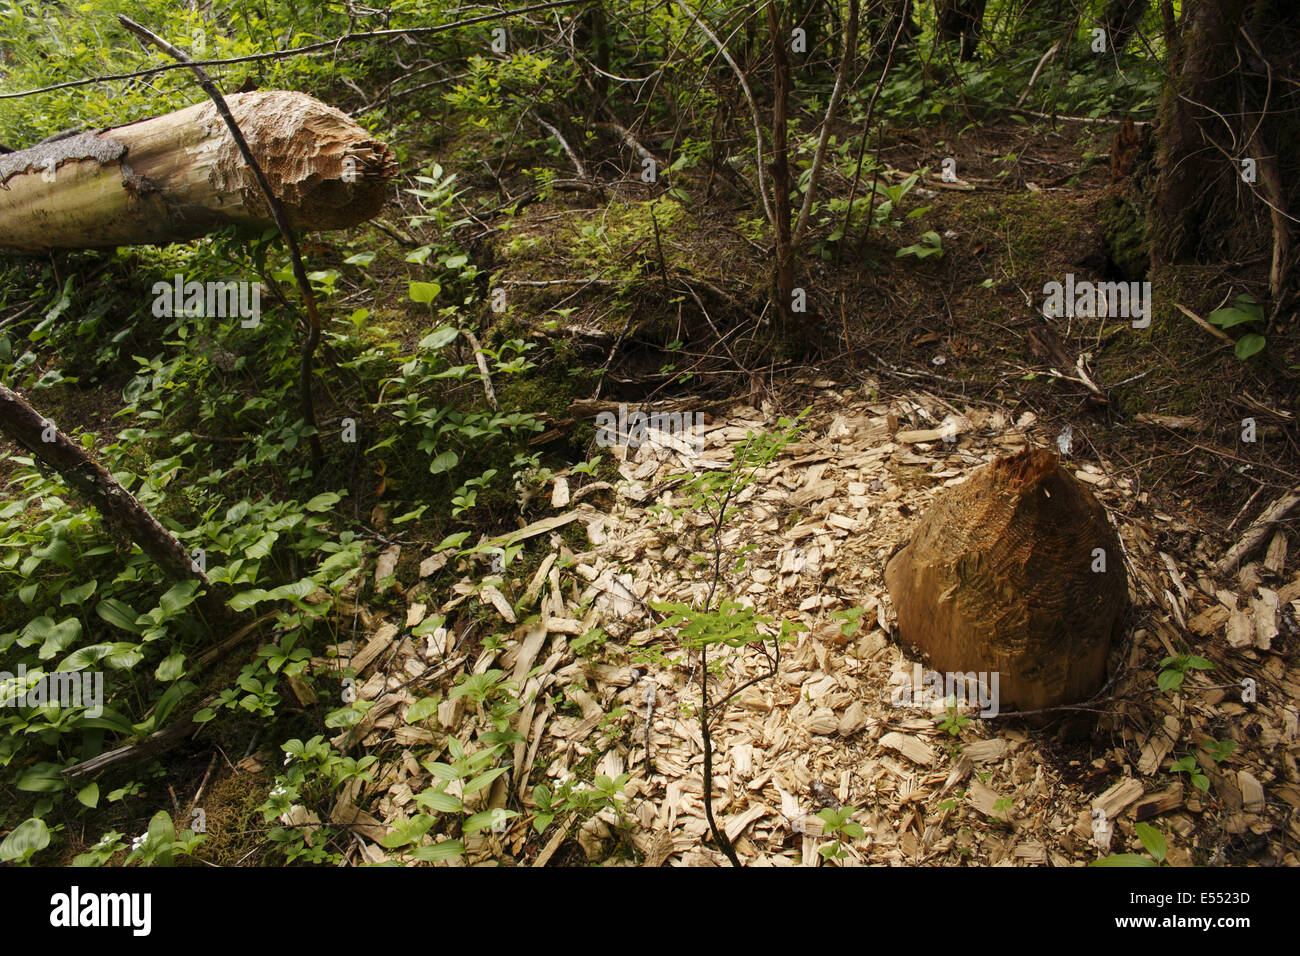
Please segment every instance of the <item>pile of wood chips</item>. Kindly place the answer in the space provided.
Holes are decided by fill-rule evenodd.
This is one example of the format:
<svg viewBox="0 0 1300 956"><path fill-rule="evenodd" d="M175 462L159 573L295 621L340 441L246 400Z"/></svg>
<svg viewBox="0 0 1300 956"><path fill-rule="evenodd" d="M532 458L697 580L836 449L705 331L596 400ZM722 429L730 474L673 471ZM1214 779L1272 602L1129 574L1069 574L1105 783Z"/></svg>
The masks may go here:
<svg viewBox="0 0 1300 956"><path fill-rule="evenodd" d="M1286 538L1274 534L1262 560L1226 577L1214 569L1224 547L1158 506L1109 464L1067 456L1062 463L1090 486L1121 531L1133 600L1125 645L1112 652L1112 681L1092 732L1070 743L1052 729L1006 719L972 720L954 737L939 727L944 709L893 705L891 675L914 668L890 637L892 615L882 578L883 564L940 488L962 482L976 467L1030 443L1057 442L1032 416L954 406L922 392L873 401L871 384L859 391L821 381L807 429L740 497L740 513L724 530L727 554L753 544L743 571L726 577L726 595L808 629L783 648L779 676L750 687L723 707L713 729L715 813L747 866L820 865L823 808L854 807L867 838L845 842L845 865L1084 865L1109 852L1142 852L1133 825L1146 820L1167 836L1170 862L1300 864L1296 635L1300 574L1285 578ZM457 674L503 668L522 691L511 770L467 803L520 810L504 829L467 837L464 864L493 861L531 865L600 861L613 865L726 865L706 832L697 664L656 621L651 601L703 602L708 571L688 558L710 550L708 518L690 513L675 521L648 509L674 500L674 476L728 464L747 433L773 429L776 410L735 407L699 429L704 451L696 457L679 437L657 434L637 449L615 448L622 480L614 487L561 475L551 488L555 515L508 536L546 557L529 580L484 582L486 569L472 566L440 607L411 602L405 621L374 622L361 608L359 637L336 648L359 674L360 696L376 703L362 722L335 740L382 756L374 784L350 788L335 808L332 822L354 826L354 859L381 862L390 856L379 844L391 823L420 812L413 796L436 783L420 763L445 758L450 735L473 750L487 720L463 697L446 696ZM629 773L622 819L611 809L585 820L560 817L539 836L532 827L534 786ZM486 650L479 634L445 627L420 637L411 633L427 616L472 611L474 601L499 622L500 650ZM756 648L722 652L723 676L709 681L713 700L766 669ZM1160 659L1188 652L1210 659L1213 670L1189 670L1179 693L1156 687ZM441 693L437 714L411 725L404 715L416 700ZM589 549L571 554L559 530L575 521L585 526ZM1204 793L1170 764L1191 755L1210 784ZM862 627L848 637L832 612L863 607ZM575 655L569 644L597 626L609 636ZM1232 740L1236 750L1217 764L1200 744ZM446 566L445 553L423 561L421 579ZM377 579L393 572L393 548L380 557ZM669 663L642 663L646 648L661 650ZM1254 681L1255 701L1242 702L1245 680ZM1111 833L1094 831L1100 808ZM647 776L646 716L652 698ZM428 589L404 580L412 597Z"/></svg>

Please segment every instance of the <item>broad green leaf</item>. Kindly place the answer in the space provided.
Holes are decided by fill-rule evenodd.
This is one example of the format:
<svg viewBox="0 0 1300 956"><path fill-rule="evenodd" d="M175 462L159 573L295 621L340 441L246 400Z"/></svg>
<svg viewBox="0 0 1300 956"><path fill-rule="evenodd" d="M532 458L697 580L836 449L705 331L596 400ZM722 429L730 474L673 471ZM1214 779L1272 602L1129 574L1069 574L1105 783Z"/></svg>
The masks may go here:
<svg viewBox="0 0 1300 956"><path fill-rule="evenodd" d="M459 813L462 809L462 803L460 799L450 793L432 790L427 790L416 797L416 802L421 806L436 812L447 813Z"/></svg>
<svg viewBox="0 0 1300 956"><path fill-rule="evenodd" d="M450 470L458 464L459 458L455 452L451 451L445 451L437 456L430 462L429 469L429 474L439 474Z"/></svg>
<svg viewBox="0 0 1300 956"><path fill-rule="evenodd" d="M312 578L303 578L296 582L278 587L269 592L267 597L274 600L301 599L314 592L318 586Z"/></svg>
<svg viewBox="0 0 1300 956"><path fill-rule="evenodd" d="M246 559L257 560L262 558L269 554L271 549L279 537L278 533L273 531L269 531L261 536L255 544L248 548L245 554Z"/></svg>
<svg viewBox="0 0 1300 956"><path fill-rule="evenodd" d="M445 537L434 549L435 552L457 547L462 543L470 536L471 532L458 532Z"/></svg>
<svg viewBox="0 0 1300 956"><path fill-rule="evenodd" d="M270 592L263 589L257 588L235 594L228 602L228 604L235 612L242 612L269 598Z"/></svg>
<svg viewBox="0 0 1300 956"><path fill-rule="evenodd" d="M342 496L334 492L326 492L317 495L304 504L304 508L309 511L314 512L322 512L327 511L340 501Z"/></svg>
<svg viewBox="0 0 1300 956"><path fill-rule="evenodd" d="M1162 691L1166 691L1180 687L1184 679L1184 675L1181 671L1171 670L1165 670L1160 673L1158 677L1158 688Z"/></svg>
<svg viewBox="0 0 1300 956"><path fill-rule="evenodd" d="M510 819L518 816L518 812L499 809L492 809L471 815L465 822L463 829L464 834L469 835L493 826L498 822Z"/></svg>
<svg viewBox="0 0 1300 956"><path fill-rule="evenodd" d="M60 595L60 604L65 606L69 604L80 605L96 591L98 582L93 579L77 587L64 589Z"/></svg>
<svg viewBox="0 0 1300 956"><path fill-rule="evenodd" d="M1164 861L1167 851L1167 846L1164 836L1152 826L1144 822L1135 824L1135 830L1139 839L1148 852L1159 862Z"/></svg>
<svg viewBox="0 0 1300 956"><path fill-rule="evenodd" d="M464 785L463 795L468 796L482 789L491 783L499 776L510 768L502 766L486 772L474 778Z"/></svg>
<svg viewBox="0 0 1300 956"><path fill-rule="evenodd" d="M195 593L200 585L196 579L178 583L163 594L160 600L160 606L167 615L175 615L195 601Z"/></svg>
<svg viewBox="0 0 1300 956"><path fill-rule="evenodd" d="M127 736L134 735L134 730L130 721L111 707L105 706L101 715L94 718L84 718L80 723L80 727L103 729L112 731Z"/></svg>
<svg viewBox="0 0 1300 956"><path fill-rule="evenodd" d="M29 792L57 792L66 789L66 784L61 774L62 769L58 764L42 762L34 765L22 774L15 784L17 789Z"/></svg>
<svg viewBox="0 0 1300 956"><path fill-rule="evenodd" d="M441 349L456 339L459 334L458 329L451 325L443 325L422 339L419 344L419 348L433 350Z"/></svg>
<svg viewBox="0 0 1300 956"><path fill-rule="evenodd" d="M132 668L143 659L144 653L141 645L124 642L117 642L112 645L112 649L104 659L106 664L111 668L117 670L126 670Z"/></svg>
<svg viewBox="0 0 1300 956"><path fill-rule="evenodd" d="M50 560L66 568L72 569L74 561L70 547L66 538L61 533L55 535L47 546L31 548L31 553L42 560Z"/></svg>
<svg viewBox="0 0 1300 956"><path fill-rule="evenodd" d="M172 819L166 811L160 810L151 818L147 831L149 842L156 847L168 844L176 839L176 831Z"/></svg>
<svg viewBox="0 0 1300 956"><path fill-rule="evenodd" d="M409 295L412 301L421 304L428 304L438 297L441 291L441 287L438 283L434 282L411 281L409 285Z"/></svg>
<svg viewBox="0 0 1300 956"><path fill-rule="evenodd" d="M1237 341L1234 351L1235 356L1242 361L1246 360L1262 351L1266 346L1266 338L1258 333L1248 333Z"/></svg>
<svg viewBox="0 0 1300 956"><path fill-rule="evenodd" d="M34 817L26 820L15 828L0 845L0 861L8 862L25 861L33 855L48 846L50 842L49 830L43 820Z"/></svg>
<svg viewBox="0 0 1300 956"><path fill-rule="evenodd" d="M423 814L406 821L394 823L392 831L382 838L381 843L384 847L392 849L408 845L416 841L428 831L434 822L433 818Z"/></svg>
<svg viewBox="0 0 1300 956"><path fill-rule="evenodd" d="M84 670L113 652L114 645L105 643L87 646L80 648L63 659L55 669L59 672L74 672Z"/></svg>
<svg viewBox="0 0 1300 956"><path fill-rule="evenodd" d="M178 649L172 651L158 666L155 675L159 681L170 682L180 678L185 672L186 657L183 652Z"/></svg>
<svg viewBox="0 0 1300 956"><path fill-rule="evenodd" d="M82 626L80 620L72 617L59 622L50 629L40 649L38 656L43 661L51 659L79 639L82 634Z"/></svg>
<svg viewBox="0 0 1300 956"><path fill-rule="evenodd" d="M91 782L80 790L76 795L76 799L83 805L89 808L93 809L97 806L99 799L99 787L97 782Z"/></svg>
<svg viewBox="0 0 1300 956"><path fill-rule="evenodd" d="M460 773L453 767L445 763L439 762L427 761L423 763L424 768L430 772L430 774L436 778L449 781L459 779Z"/></svg>
<svg viewBox="0 0 1300 956"><path fill-rule="evenodd" d="M412 856L419 860L427 862L434 862L447 859L461 855L464 851L463 843L458 840L445 840L431 846L423 846L413 851Z"/></svg>
<svg viewBox="0 0 1300 956"><path fill-rule="evenodd" d="M408 724L418 723L429 718L437 711L439 702L437 698L427 697L419 700L408 707L406 714L406 720Z"/></svg>
<svg viewBox="0 0 1300 956"><path fill-rule="evenodd" d="M1094 867L1154 867L1158 865L1153 859L1137 854L1115 854L1096 860L1090 865Z"/></svg>

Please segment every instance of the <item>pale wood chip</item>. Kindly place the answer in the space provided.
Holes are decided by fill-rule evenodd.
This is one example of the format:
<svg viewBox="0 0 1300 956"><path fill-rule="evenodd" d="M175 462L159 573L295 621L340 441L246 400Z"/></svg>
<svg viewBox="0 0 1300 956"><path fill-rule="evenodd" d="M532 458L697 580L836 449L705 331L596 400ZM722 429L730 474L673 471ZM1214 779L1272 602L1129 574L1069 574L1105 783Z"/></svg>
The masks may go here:
<svg viewBox="0 0 1300 956"><path fill-rule="evenodd" d="M1262 813L1265 808L1265 792L1258 779L1246 769L1240 769L1237 774L1237 781L1242 797L1243 808L1249 813Z"/></svg>
<svg viewBox="0 0 1300 956"><path fill-rule="evenodd" d="M1267 549L1263 565L1275 574L1279 574L1283 572L1286 560L1288 543L1285 532L1279 528L1275 533Z"/></svg>
<svg viewBox="0 0 1300 956"><path fill-rule="evenodd" d="M558 556L555 552L551 552L542 561L526 589L520 603L523 608L532 607L540 594L541 589L547 578Z"/></svg>
<svg viewBox="0 0 1300 956"><path fill-rule="evenodd" d="M1163 791L1148 795L1133 804L1132 810L1135 820L1141 822L1178 808L1182 806L1183 800L1183 784L1179 782Z"/></svg>
<svg viewBox="0 0 1300 956"><path fill-rule="evenodd" d="M1001 759L1006 755L1008 748L1006 740L999 738L991 738L986 740L980 740L964 746L962 752L973 764L978 765Z"/></svg>
<svg viewBox="0 0 1300 956"><path fill-rule="evenodd" d="M393 544L380 553L377 559L374 578L377 589L383 580L393 574L401 552L401 545Z"/></svg>
<svg viewBox="0 0 1300 956"><path fill-rule="evenodd" d="M1008 820L1009 812L1002 803L1005 798L1001 795L975 778L970 781L967 792L968 799L978 812L989 818L1001 821Z"/></svg>
<svg viewBox="0 0 1300 956"><path fill-rule="evenodd" d="M423 621L427 610L427 605L421 602L417 602L409 606L407 610L406 621L406 627L411 628L417 626Z"/></svg>
<svg viewBox="0 0 1300 956"><path fill-rule="evenodd" d="M1127 777L1117 782L1100 795L1091 801L1091 809L1101 809L1105 814L1107 820L1114 820L1127 807L1139 799L1144 794L1144 788L1141 782L1135 778Z"/></svg>
<svg viewBox="0 0 1300 956"><path fill-rule="evenodd" d="M772 814L772 809L759 803L750 807L741 814L728 818L722 828L730 840L735 841L746 828L756 821Z"/></svg>
<svg viewBox="0 0 1300 956"><path fill-rule="evenodd" d="M350 665L359 677L373 661L390 646L399 633L397 625L389 623L383 623L359 653L351 659Z"/></svg>
<svg viewBox="0 0 1300 956"><path fill-rule="evenodd" d="M936 754L931 748L916 737L893 731L882 736L878 742L881 746L899 753L915 764L923 766L931 766L935 760Z"/></svg>
<svg viewBox="0 0 1300 956"><path fill-rule="evenodd" d="M480 598L486 597L506 622L513 625L517 623L517 618L513 609L508 601L498 588L491 584L484 584L480 590Z"/></svg>
<svg viewBox="0 0 1300 956"><path fill-rule="evenodd" d="M562 508L567 506L570 501L570 491L567 479L563 476L555 476L551 498L551 505L555 508Z"/></svg>
<svg viewBox="0 0 1300 956"><path fill-rule="evenodd" d="M424 559L419 566L418 574L421 579L428 577L445 567L449 559L449 552L443 551L434 554Z"/></svg>

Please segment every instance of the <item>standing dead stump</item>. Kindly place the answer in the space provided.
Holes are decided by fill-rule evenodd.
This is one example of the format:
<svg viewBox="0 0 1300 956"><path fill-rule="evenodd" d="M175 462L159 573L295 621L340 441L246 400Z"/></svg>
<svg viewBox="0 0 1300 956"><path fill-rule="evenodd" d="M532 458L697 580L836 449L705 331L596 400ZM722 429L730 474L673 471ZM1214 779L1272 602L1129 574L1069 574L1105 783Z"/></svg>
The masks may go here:
<svg viewBox="0 0 1300 956"><path fill-rule="evenodd" d="M965 482L937 496L909 541L887 564L885 580L897 613L900 637L928 654L932 667L944 673L998 672L1001 710L1031 710L1088 699L1105 684L1108 651L1121 628L1129 594L1119 541L1099 501L1045 449L1030 448L980 468Z"/></svg>

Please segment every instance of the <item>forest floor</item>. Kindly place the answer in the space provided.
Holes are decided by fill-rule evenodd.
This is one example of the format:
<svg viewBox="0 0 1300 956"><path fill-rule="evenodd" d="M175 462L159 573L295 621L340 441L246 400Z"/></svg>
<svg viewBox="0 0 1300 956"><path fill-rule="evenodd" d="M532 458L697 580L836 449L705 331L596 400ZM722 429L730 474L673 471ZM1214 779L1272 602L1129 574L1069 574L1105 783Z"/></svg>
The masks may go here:
<svg viewBox="0 0 1300 956"><path fill-rule="evenodd" d="M744 195L692 208L661 200L647 217L649 193L569 194L535 203L479 251L529 313L563 318L527 334L608 369L600 396L553 416L560 433L625 400L633 407L711 410L699 456L661 436L633 450L621 445L600 481L559 468L551 488L553 517L526 526L539 563L527 575L484 585L467 573L433 600L410 559L397 567L407 606L387 615L349 607L356 635L335 650L364 664L362 696L376 703L363 724L338 740L381 755L383 770L336 808L335 821L356 826L355 860L389 859L379 842L432 781L422 764L489 727L483 709L449 696L427 721L406 722L410 679L500 669L524 691L511 770L466 805L519 809L522 815L467 840L469 861L682 865L726 863L705 831L697 661L666 646L648 603L703 601L707 576L688 557L701 549L702 517L662 514L682 476L729 462L738 443L811 405L806 432L760 475L721 534L728 555L751 545L744 571L724 576L725 596L807 629L783 649L778 674L750 685L715 716L714 809L743 862L759 865L815 864L828 844L817 810L854 806L868 836L844 842L844 863L1082 865L1110 852L1142 852L1133 825L1146 820L1165 835L1171 864L1300 864L1297 618L1300 608L1293 526L1273 534L1266 553L1233 574L1216 571L1215 561L1264 507L1297 482L1299 456L1289 432L1296 400L1294 313L1273 324L1268 354L1247 366L1176 306L1202 317L1253 284L1267 260L1153 270L1153 322L1143 330L1113 319L1042 320L1044 282L1117 277L1098 224L1111 126L1068 125L1051 132L1011 123L894 136L881 151L888 185L954 151L963 158L956 189L932 172L905 196L916 216L884 224L853 249L814 244L802 359L778 365L773 335L760 323L766 259L748 235ZM960 720L942 709L894 705L890 691L914 663L895 642L882 565L938 491L1024 443L1069 449L1065 463L1104 503L1124 542L1133 604L1105 698L1088 710L1048 720ZM591 802L540 836L538 795L593 775L628 778L615 799ZM717 696L761 676L768 660L753 647L716 660ZM1156 686L1167 659L1192 653L1210 662L1170 691ZM894 252L930 230L942 236L943 256L898 258ZM435 612L449 622L424 639L409 631ZM945 426L959 433L954 441L906 437ZM506 641L483 647L479 630L506 629ZM1257 442L1240 441L1244 417L1257 420ZM858 628L831 613L865 609ZM1118 830L1111 838L1093 828L1099 815ZM1244 679L1254 680L1257 699L1242 701Z"/></svg>
<svg viewBox="0 0 1300 956"><path fill-rule="evenodd" d="M1099 205L1109 193L1109 125L1002 123L890 133L880 153L882 184L900 188L896 211L859 240L811 242L806 259L809 313L793 336L763 320L768 265L753 199L737 176L692 183L693 206L640 184L539 196L506 223L488 222L469 251L512 297L508 314L480 330L485 344L521 335L541 346L548 460L555 477L526 519L507 514L483 535L528 542L527 572L484 579L484 568L434 557L428 542L397 533L338 609L339 643L312 663L325 672L351 662L370 713L335 742L381 759L371 784L351 783L326 822L352 827L351 862L408 859L381 845L435 780L426 766L493 729L488 705L450 694L456 676L501 671L522 691L509 772L464 801L467 809L507 808L520 815L466 839L468 863L678 865L726 863L705 829L697 663L654 624L651 601L702 602L707 574L689 556L704 550L700 515L663 515L681 478L730 461L740 443L811 406L804 433L761 473L721 535L729 556L751 545L743 572L727 572L720 595L806 629L782 649L780 669L724 705L714 723L713 807L743 862L758 865L816 864L829 843L817 811L852 806L868 836L844 842L842 863L1083 865L1109 852L1141 852L1133 826L1148 821L1166 836L1169 863L1300 865L1299 581L1293 523L1237 572L1219 573L1214 563L1264 508L1300 482L1300 454L1293 438L1300 342L1294 311L1276 317L1266 352L1246 363L1176 306L1203 317L1244 290L1259 294L1268 250L1249 261L1154 269L1151 326L1110 319L1043 320L1041 290L1047 281L1118 278L1099 224ZM896 642L882 565L938 492L1025 443L1069 449L1064 462L1105 505L1124 542L1132 603L1105 699L1089 710L1031 722L1010 717L981 720L894 703L890 692L915 663ZM204 799L211 835L203 855L230 864L255 853L279 753L268 745L218 770ZM698 456L663 435L638 447L594 448L593 418L622 404L708 414ZM480 199L525 185L524 162L479 176L464 143L427 145ZM546 787L628 774L616 795L596 793L544 827ZM111 433L118 402L111 389L68 394L59 416ZM763 675L767 659L754 647L715 659L718 695ZM183 795L212 771L206 753L176 751L169 766ZM1156 687L1164 660L1192 653L1212 663L1167 692ZM357 515L381 513L383 489L363 474L350 491ZM406 273L400 248L374 297L402 300ZM943 255L896 255L929 232L939 235ZM961 156L955 185L938 177L942 157ZM409 717L418 697L441 697L435 714ZM594 477L571 467L599 453L606 463ZM843 198L850 182L833 169L826 189ZM1093 831L1098 810L1118 831L1108 840ZM430 636L411 633L433 615L447 618ZM429 315L410 313L408 334L419 336ZM313 267L342 257L326 242ZM1255 681L1256 701L1241 701L1243 679ZM1241 441L1244 418L1255 420L1255 442ZM947 426L956 440L914 437ZM857 629L840 615L862 609Z"/></svg>
<svg viewBox="0 0 1300 956"><path fill-rule="evenodd" d="M1124 644L1112 653L1112 681L1102 701L1053 726L1008 719L966 720L898 695L914 664L890 638L894 620L882 579L885 557L907 535L933 495L999 455L1056 437L1028 414L1014 421L1001 411L961 411L919 389L874 401L859 387L816 381L814 410L802 439L786 448L739 498L740 516L722 532L726 554L750 546L744 571L724 575L722 591L771 617L807 628L782 652L777 676L754 683L718 711L712 731L715 812L745 864L785 866L818 861L826 839L817 810L853 806L868 836L845 844L844 864L1079 865L1110 852L1139 851L1133 824L1148 820L1167 837L1170 864L1296 864L1295 841L1300 835L1296 710L1300 681L1294 662L1300 581L1255 565L1253 588L1220 581L1212 568L1218 545L1181 517L1165 513L1107 460L1070 462L1116 520L1134 596ZM726 865L721 853L706 846L697 658L670 643L649 605L663 600L702 605L708 582L686 559L711 528L700 515L651 512L650 504L672 504L672 487L684 472L725 466L748 435L776 427L774 406L762 409L738 405L700 430L704 445L697 456L663 433L626 453L616 486L556 514L585 528L585 548L552 530L552 551L529 581L477 585L467 575L440 608L412 602L404 621L376 622L338 652L379 660L360 691L380 716L351 732L367 751L384 754L384 769L334 821L359 824L358 859L388 860L377 840L414 809L413 797L434 782L418 761L445 751L447 734L467 743L488 728L486 716L462 697L445 700L425 727L406 725L410 677L465 666L478 675L498 667L524 691L512 772L478 795L477 810L520 805L526 812L500 831L467 840L469 863L507 857L521 863L612 861L628 865ZM584 820L575 814L545 840L533 832L536 787L627 773L619 801ZM502 647L477 649L445 627L422 639L403 635L431 612L451 615L467 600L495 610L497 628L515 628ZM722 654L713 664L715 700L763 675L769 660L752 646ZM1190 645L1210 660L1213 670L1191 671L1178 691L1157 691L1158 662ZM959 432L954 441L917 439L941 421ZM1098 809L1116 826L1113 838L1093 834ZM575 653L573 639L597 628L601 638ZM859 628L829 614L864 608ZM1257 683L1257 701L1241 703L1244 678ZM1195 769L1171 770L1172 761L1189 756ZM1222 740L1236 745L1224 758L1213 747ZM499 591L523 594L512 606Z"/></svg>

